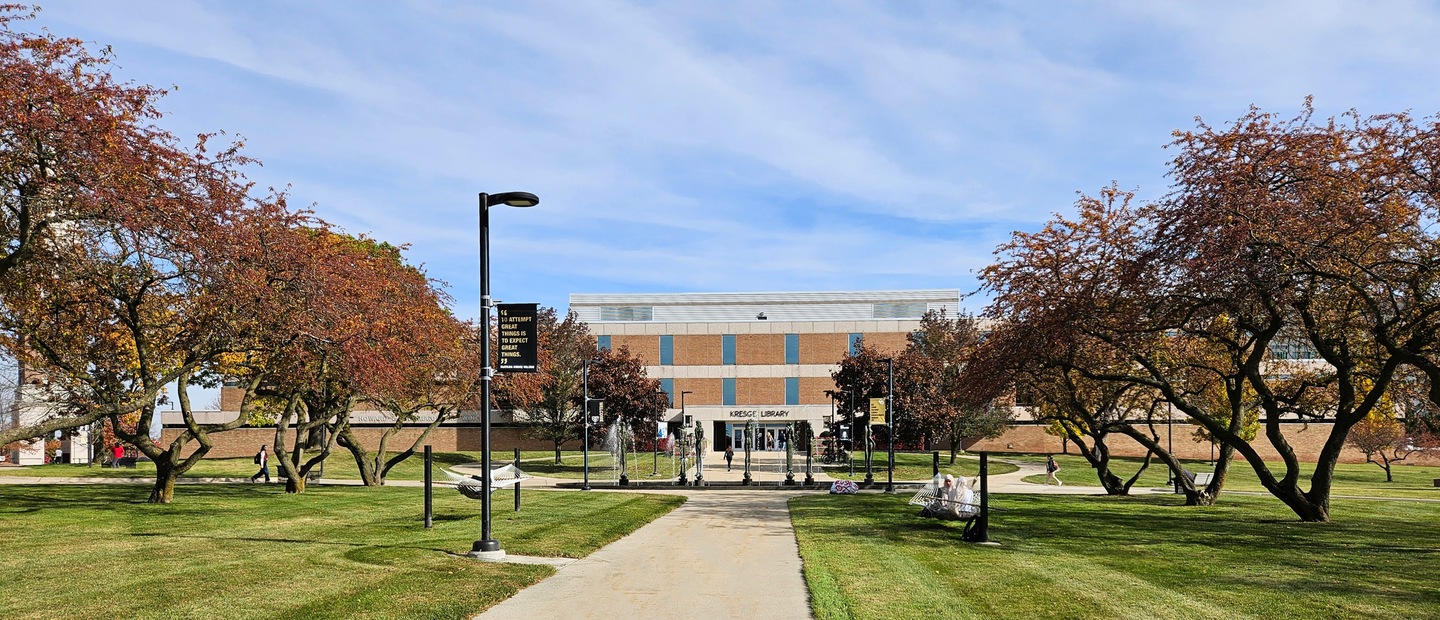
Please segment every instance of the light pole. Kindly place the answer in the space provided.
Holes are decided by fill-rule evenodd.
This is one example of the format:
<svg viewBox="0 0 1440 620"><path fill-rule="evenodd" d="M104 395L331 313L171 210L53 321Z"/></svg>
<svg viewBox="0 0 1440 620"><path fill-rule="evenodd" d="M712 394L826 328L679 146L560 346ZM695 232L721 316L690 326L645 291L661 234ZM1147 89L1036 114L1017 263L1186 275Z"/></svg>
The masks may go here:
<svg viewBox="0 0 1440 620"><path fill-rule="evenodd" d="M688 477L686 471L685 446L681 444L681 465L678 484L684 486L688 481ZM680 427L682 436L684 434L686 421L685 396L692 391L680 391L681 408Z"/></svg>
<svg viewBox="0 0 1440 620"><path fill-rule="evenodd" d="M625 439L628 427L625 423L623 414L617 416L616 426L618 427L616 432L617 438L617 445L619 452L620 469L621 473L618 483L619 486L629 486L628 469L628 465L626 461L626 456Z"/></svg>
<svg viewBox="0 0 1440 620"><path fill-rule="evenodd" d="M591 364L603 362L598 359L588 359L582 362L582 380L583 404L582 408L583 424L582 446L583 460L583 479L582 490L591 490L589 483L588 446L589 439L590 405L591 400L588 394L588 369Z"/></svg>
<svg viewBox="0 0 1440 620"><path fill-rule="evenodd" d="M496 206L529 207L537 205L539 201L534 194L523 192L507 192L493 195L481 192L478 196L479 217L480 291L482 308L481 325L482 330L481 345L481 392L482 424L481 448L482 454L482 538L474 542L470 555L484 559L504 557L500 543L492 536L491 501L490 391L493 371L490 365L490 345L489 338L492 301L490 297L488 244L489 226L489 208Z"/></svg>
<svg viewBox="0 0 1440 620"><path fill-rule="evenodd" d="M704 436L702 423L697 419L694 426L697 472L694 480L695 486L702 486L703 478L703 448Z"/></svg>
<svg viewBox="0 0 1440 620"><path fill-rule="evenodd" d="M893 357L884 359L888 367L888 379L885 418L885 422L887 429L888 458L887 481L885 493L895 493L893 477L895 465L893 420L895 415L893 410L894 368Z"/></svg>

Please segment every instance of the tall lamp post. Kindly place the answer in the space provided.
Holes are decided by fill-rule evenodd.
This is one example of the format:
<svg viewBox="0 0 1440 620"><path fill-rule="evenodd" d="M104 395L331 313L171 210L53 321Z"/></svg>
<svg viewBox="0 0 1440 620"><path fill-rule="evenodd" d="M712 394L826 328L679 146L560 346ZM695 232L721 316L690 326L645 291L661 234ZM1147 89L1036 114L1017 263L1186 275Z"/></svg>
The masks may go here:
<svg viewBox="0 0 1440 620"><path fill-rule="evenodd" d="M884 359L888 366L888 378L886 402L885 421L887 429L888 458L887 481L884 493L894 493L895 489L893 481L893 475L895 467L894 437L893 422L895 415L893 410L894 368L893 357Z"/></svg>
<svg viewBox="0 0 1440 620"><path fill-rule="evenodd" d="M583 405L582 409L583 423L582 448L583 456L583 478L582 490L591 490L589 482L588 446L589 440L590 406L591 400L588 394L588 369L591 364L603 362L598 359L588 359L582 362L582 379Z"/></svg>
<svg viewBox="0 0 1440 620"><path fill-rule="evenodd" d="M483 559L497 559L504 556L500 543L492 536L491 501L491 456L490 395L493 370L490 364L490 322L492 301L490 296L488 244L489 224L489 209L494 206L531 207L537 205L539 201L535 195L527 192L510 192L491 194L481 192L478 196L479 216L480 290L482 310L481 324L482 330L481 345L482 349L481 390L482 426L481 445L483 474L482 479L482 538L474 542L470 555Z"/></svg>

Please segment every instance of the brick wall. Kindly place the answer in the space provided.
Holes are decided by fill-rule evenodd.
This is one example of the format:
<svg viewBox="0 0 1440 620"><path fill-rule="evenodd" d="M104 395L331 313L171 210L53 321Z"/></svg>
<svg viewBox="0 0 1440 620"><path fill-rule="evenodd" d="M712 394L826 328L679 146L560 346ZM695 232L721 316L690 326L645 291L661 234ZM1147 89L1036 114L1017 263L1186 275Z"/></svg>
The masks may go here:
<svg viewBox="0 0 1440 620"><path fill-rule="evenodd" d="M785 364L784 347L785 334L738 334L736 338L736 363L741 365L756 364Z"/></svg>
<svg viewBox="0 0 1440 620"><path fill-rule="evenodd" d="M214 446L206 458L232 458L253 456L262 444L273 447L275 428L243 428L212 435ZM426 442L437 452L480 451L481 429L477 427L441 427L433 430ZM553 443L523 437L523 429L515 427L492 427L492 450L507 451L518 447L524 450L548 450L553 448ZM406 449L423 428L407 428L393 436L388 445L392 451ZM355 432L365 446L373 450L377 447L384 428L354 428ZM171 442L182 430L166 428L162 435L162 443ZM580 449L578 438L566 445L565 449ZM331 453L344 452L348 458L348 452L337 446ZM291 432L288 440L293 442L295 435Z"/></svg>
<svg viewBox="0 0 1440 620"><path fill-rule="evenodd" d="M784 378L738 378L736 382L736 405L742 406L753 405L775 405L784 403Z"/></svg>
<svg viewBox="0 0 1440 620"><path fill-rule="evenodd" d="M647 365L654 365L659 363L659 337L652 335L611 335L611 348L617 350L623 347L627 348L631 354L639 358Z"/></svg>
<svg viewBox="0 0 1440 620"><path fill-rule="evenodd" d="M840 333L807 333L799 335L800 363L805 364L835 364L847 354L849 345L848 334Z"/></svg>
<svg viewBox="0 0 1440 620"><path fill-rule="evenodd" d="M1046 434L1043 426L1025 425L1012 427L999 438L962 443L967 451L998 451L1036 453L1062 453L1062 438ZM1314 423L1308 425L1288 424L1282 426L1283 434L1302 461L1314 462L1328 437L1333 425ZM1195 442L1191 435L1191 424L1178 422L1174 428L1173 444L1176 455L1183 459L1209 459L1212 454L1209 442ZM1142 457L1146 451L1142 446L1128 437L1120 435L1112 435L1106 439L1114 456ZM1265 461L1278 461L1281 457L1262 436L1252 443ZM1341 453L1340 463L1365 463L1364 453L1347 446ZM1440 465L1440 455L1428 458L1411 457L1405 463L1428 465ZM1168 445L1166 430L1159 427L1161 447ZM1072 443L1068 448L1069 453L1078 454Z"/></svg>

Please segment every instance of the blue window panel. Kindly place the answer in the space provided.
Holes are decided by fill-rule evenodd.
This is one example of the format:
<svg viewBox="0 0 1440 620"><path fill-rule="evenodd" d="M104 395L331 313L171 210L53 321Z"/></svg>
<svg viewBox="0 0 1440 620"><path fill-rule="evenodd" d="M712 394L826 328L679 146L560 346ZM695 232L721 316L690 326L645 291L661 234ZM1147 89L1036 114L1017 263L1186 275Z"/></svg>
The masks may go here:
<svg viewBox="0 0 1440 620"><path fill-rule="evenodd" d="M860 348L863 337L863 334L857 333L851 333L849 336L849 346L848 351L849 355L856 355Z"/></svg>
<svg viewBox="0 0 1440 620"><path fill-rule="evenodd" d="M727 365L734 365L736 362L736 335L722 335L722 364Z"/></svg>
<svg viewBox="0 0 1440 620"><path fill-rule="evenodd" d="M611 335L601 335L596 337L597 341L597 348L602 351L607 351L611 349Z"/></svg>
<svg viewBox="0 0 1440 620"><path fill-rule="evenodd" d="M659 347L660 365L673 365L673 336L669 335L660 336Z"/></svg>
<svg viewBox="0 0 1440 620"><path fill-rule="evenodd" d="M660 378L661 389L666 392L671 403L673 404L675 399L674 383L674 379L668 378Z"/></svg>
<svg viewBox="0 0 1440 620"><path fill-rule="evenodd" d="M799 395L800 381L798 377L787 377L785 380L785 405L799 405Z"/></svg>
<svg viewBox="0 0 1440 620"><path fill-rule="evenodd" d="M736 378L722 378L722 405L727 406L734 406L736 403Z"/></svg>
<svg viewBox="0 0 1440 620"><path fill-rule="evenodd" d="M799 334L785 334L785 364L799 364Z"/></svg>

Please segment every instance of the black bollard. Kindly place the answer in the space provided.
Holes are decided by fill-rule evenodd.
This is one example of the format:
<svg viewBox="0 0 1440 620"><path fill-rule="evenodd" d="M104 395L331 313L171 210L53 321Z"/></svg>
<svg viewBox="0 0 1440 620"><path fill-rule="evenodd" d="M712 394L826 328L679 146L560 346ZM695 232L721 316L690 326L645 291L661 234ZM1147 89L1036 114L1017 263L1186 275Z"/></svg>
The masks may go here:
<svg viewBox="0 0 1440 620"><path fill-rule="evenodd" d="M979 452L980 460L980 473L981 487L980 512L973 527L965 538L965 542L980 543L989 543L988 530L988 452Z"/></svg>
<svg viewBox="0 0 1440 620"><path fill-rule="evenodd" d="M425 467L424 478L424 526L427 530L433 527L432 506L432 447L429 445L424 445L424 463Z"/></svg>
<svg viewBox="0 0 1440 620"><path fill-rule="evenodd" d="M939 475L940 469L939 460L940 462L940 454L937 450L932 453L932 476Z"/></svg>
<svg viewBox="0 0 1440 620"><path fill-rule="evenodd" d="M520 483L516 482L514 486L514 512L520 512ZM518 447L514 449L514 462L515 466L518 470L520 461L520 450ZM519 476L518 471L516 475L518 478Z"/></svg>

